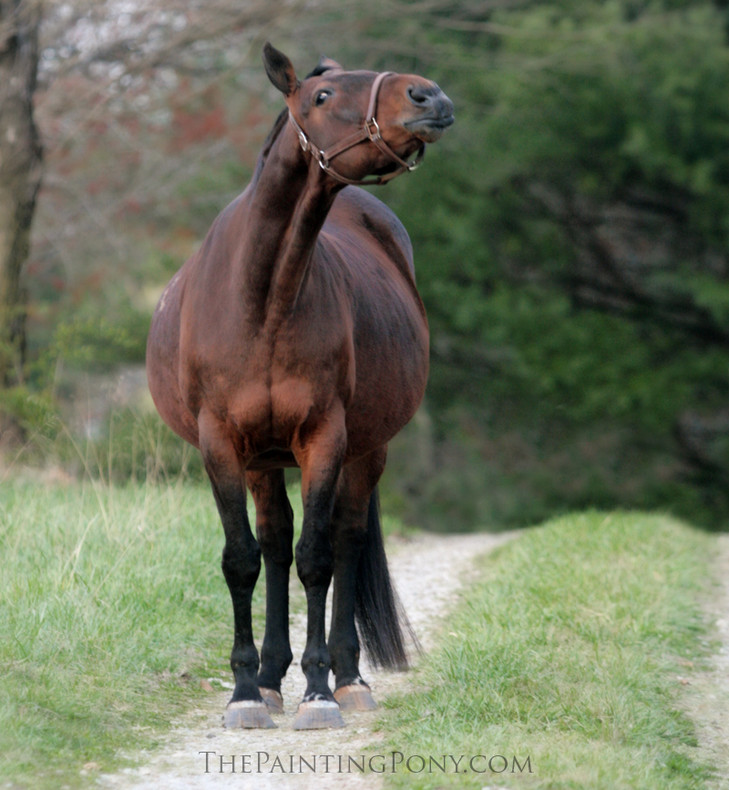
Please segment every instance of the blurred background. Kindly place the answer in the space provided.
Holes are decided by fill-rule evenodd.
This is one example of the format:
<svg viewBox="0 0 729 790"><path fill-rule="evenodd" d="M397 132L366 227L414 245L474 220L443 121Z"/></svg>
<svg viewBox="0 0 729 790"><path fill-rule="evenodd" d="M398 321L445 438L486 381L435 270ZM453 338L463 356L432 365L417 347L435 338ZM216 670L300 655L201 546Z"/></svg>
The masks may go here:
<svg viewBox="0 0 729 790"><path fill-rule="evenodd" d="M288 54L303 77L324 53L348 67L415 72L436 80L456 104L457 123L427 155L422 169L374 192L398 213L413 239L419 288L428 310L432 334L431 378L424 406L393 444L382 488L384 506L411 523L434 529L502 528L528 524L564 511L588 507L660 509L718 531L729 526L729 2L662 0L465 0L285 0L75 0L71 2L0 1L0 477L33 469L60 478L92 473L116 480L203 479L198 457L162 425L145 390L144 351L150 317L164 284L201 242L213 218L245 185L282 101L262 70L260 52L266 39Z"/></svg>

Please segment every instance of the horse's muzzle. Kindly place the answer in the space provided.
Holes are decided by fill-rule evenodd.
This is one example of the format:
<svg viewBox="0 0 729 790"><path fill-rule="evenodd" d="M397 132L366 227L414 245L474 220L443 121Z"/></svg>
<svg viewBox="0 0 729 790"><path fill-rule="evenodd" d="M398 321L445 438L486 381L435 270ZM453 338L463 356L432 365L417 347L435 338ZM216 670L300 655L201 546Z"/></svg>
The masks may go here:
<svg viewBox="0 0 729 790"><path fill-rule="evenodd" d="M429 143L438 140L446 129L454 123L454 107L452 102L437 84L431 82L426 84L415 84L410 86L407 91L409 100L416 110L417 115L404 123L405 128L425 143Z"/></svg>

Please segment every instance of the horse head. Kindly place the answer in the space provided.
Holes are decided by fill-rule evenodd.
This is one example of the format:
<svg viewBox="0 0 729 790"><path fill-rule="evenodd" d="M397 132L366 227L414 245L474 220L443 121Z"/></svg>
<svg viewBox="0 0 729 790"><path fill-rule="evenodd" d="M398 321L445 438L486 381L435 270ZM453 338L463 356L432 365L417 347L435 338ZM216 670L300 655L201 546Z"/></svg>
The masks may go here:
<svg viewBox="0 0 729 790"><path fill-rule="evenodd" d="M327 173L339 181L354 184L382 183L418 165L424 153L425 144L437 141L454 120L453 104L437 84L417 75L387 72L347 71L331 59L323 58L313 72L300 81L289 58L267 43L264 49L264 64L270 80L284 95L289 112L289 119L297 132L302 148L313 156Z"/></svg>

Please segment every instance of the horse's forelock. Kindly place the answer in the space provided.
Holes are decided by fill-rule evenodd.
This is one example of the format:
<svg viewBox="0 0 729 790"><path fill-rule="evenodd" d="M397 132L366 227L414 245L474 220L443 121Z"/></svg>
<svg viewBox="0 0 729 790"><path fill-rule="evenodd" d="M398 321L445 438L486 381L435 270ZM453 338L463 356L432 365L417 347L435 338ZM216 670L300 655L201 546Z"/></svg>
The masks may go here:
<svg viewBox="0 0 729 790"><path fill-rule="evenodd" d="M306 75L305 79L320 76L326 72L333 69L333 65L324 64L320 63L308 74Z"/></svg>

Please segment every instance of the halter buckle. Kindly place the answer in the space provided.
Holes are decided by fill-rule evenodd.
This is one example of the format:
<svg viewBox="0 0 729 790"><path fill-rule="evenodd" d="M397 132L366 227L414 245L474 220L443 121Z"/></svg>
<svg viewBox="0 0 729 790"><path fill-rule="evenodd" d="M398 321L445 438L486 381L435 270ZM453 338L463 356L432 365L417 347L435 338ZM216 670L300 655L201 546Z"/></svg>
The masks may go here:
<svg viewBox="0 0 729 790"><path fill-rule="evenodd" d="M366 134L370 141L382 140L381 131L378 122L374 116L364 122L364 129Z"/></svg>

